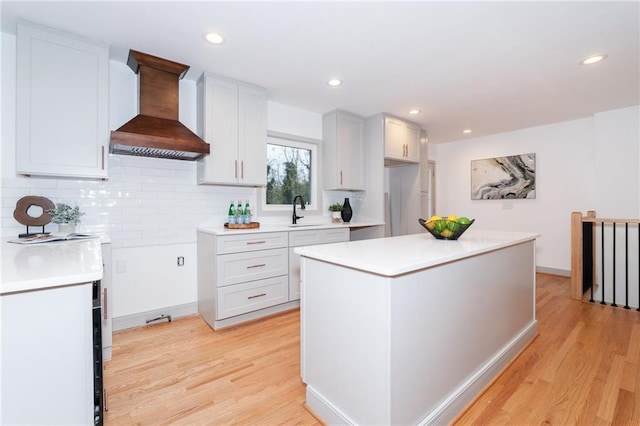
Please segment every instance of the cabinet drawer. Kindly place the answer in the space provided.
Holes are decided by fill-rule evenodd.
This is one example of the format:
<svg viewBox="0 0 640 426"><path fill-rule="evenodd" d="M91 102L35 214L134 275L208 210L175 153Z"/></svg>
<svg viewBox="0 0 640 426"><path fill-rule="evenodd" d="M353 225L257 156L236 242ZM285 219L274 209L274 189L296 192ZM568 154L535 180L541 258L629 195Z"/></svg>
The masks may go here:
<svg viewBox="0 0 640 426"><path fill-rule="evenodd" d="M294 247L312 245L321 244L321 230L307 230L303 231L293 231L289 232L289 247Z"/></svg>
<svg viewBox="0 0 640 426"><path fill-rule="evenodd" d="M288 243L288 237L287 232L275 232L271 233L255 233L244 235L217 236L217 254L235 253L287 247Z"/></svg>
<svg viewBox="0 0 640 426"><path fill-rule="evenodd" d="M350 235L350 230L347 228L340 228L336 229L329 229L324 231L322 235L322 244L329 243L342 242L349 241Z"/></svg>
<svg viewBox="0 0 640 426"><path fill-rule="evenodd" d="M288 271L288 248L280 248L282 249L264 250L255 252L239 253L217 256L216 260L217 264L217 286L221 287L244 282L273 277L280 275L287 275Z"/></svg>
<svg viewBox="0 0 640 426"><path fill-rule="evenodd" d="M265 308L287 302L288 298L288 277L285 275L279 277L271 278L247 283L224 287L217 290L217 318L218 320Z"/></svg>
<svg viewBox="0 0 640 426"><path fill-rule="evenodd" d="M349 229L345 227L343 228L336 228L317 230L313 230L295 231L289 232L289 247L295 247L313 245L347 241L349 241Z"/></svg>

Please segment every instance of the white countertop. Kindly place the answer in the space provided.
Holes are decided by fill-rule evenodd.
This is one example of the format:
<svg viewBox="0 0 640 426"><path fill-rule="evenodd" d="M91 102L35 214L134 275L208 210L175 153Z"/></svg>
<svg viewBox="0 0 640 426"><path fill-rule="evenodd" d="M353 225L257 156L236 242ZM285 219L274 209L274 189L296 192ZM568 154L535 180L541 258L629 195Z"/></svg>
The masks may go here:
<svg viewBox="0 0 640 426"><path fill-rule="evenodd" d="M91 282L102 278L103 270L100 238L23 245L6 242L10 238L5 238L0 241L2 262L1 269L0 294L41 289L79 283Z"/></svg>
<svg viewBox="0 0 640 426"><path fill-rule="evenodd" d="M295 252L302 256L319 260L384 276L394 276L434 266L535 239L540 234L519 232L488 231L469 229L457 240L437 240L426 232L418 234L396 237L328 244L295 248Z"/></svg>
<svg viewBox="0 0 640 426"><path fill-rule="evenodd" d="M305 223L303 222L295 225L283 224L261 224L259 228L239 229L228 229L223 226L215 227L201 227L197 229L198 231L217 235L223 234L226 235L276 232L285 232L305 230L341 228L354 228L374 226L381 226L385 224L382 222L365 222L335 223L330 222L322 223Z"/></svg>

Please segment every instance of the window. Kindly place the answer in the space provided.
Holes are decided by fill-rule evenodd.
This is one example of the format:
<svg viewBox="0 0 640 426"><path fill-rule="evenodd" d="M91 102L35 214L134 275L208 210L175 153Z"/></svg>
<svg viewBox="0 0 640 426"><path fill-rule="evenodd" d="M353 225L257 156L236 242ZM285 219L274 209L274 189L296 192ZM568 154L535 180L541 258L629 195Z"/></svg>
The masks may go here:
<svg viewBox="0 0 640 426"><path fill-rule="evenodd" d="M293 197L300 194L304 200L308 210L316 210L319 203L317 192L318 178L317 180L318 144L310 140L289 135L271 134L267 138L267 184L262 193L262 211L274 211L291 210Z"/></svg>

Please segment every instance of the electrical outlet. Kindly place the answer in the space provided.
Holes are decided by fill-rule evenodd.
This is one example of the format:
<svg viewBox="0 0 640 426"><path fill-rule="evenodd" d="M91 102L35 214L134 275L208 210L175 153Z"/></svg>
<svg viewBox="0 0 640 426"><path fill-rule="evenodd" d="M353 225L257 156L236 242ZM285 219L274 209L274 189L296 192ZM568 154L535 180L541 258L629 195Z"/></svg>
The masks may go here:
<svg viewBox="0 0 640 426"><path fill-rule="evenodd" d="M179 256L177 259L177 265L180 266L184 266L184 258L183 256Z"/></svg>
<svg viewBox="0 0 640 426"><path fill-rule="evenodd" d="M504 201L503 204L502 208L506 210L512 210L513 208L513 202L509 201Z"/></svg>

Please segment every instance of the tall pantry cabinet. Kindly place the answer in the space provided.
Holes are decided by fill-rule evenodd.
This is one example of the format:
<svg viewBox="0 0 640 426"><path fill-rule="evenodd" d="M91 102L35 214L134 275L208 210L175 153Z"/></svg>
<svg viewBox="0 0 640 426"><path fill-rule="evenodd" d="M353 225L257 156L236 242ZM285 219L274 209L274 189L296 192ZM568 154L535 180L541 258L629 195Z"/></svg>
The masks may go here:
<svg viewBox="0 0 640 426"><path fill-rule="evenodd" d="M16 115L16 171L20 174L96 178L107 178L107 168L109 135L108 123L109 97L109 47L77 36L23 21L17 24L17 64L16 87L17 96Z"/></svg>
<svg viewBox="0 0 640 426"><path fill-rule="evenodd" d="M211 154L198 161L197 172L198 184L212 184L254 186L266 186L266 148L267 94L263 88L209 73L204 73L197 82L197 97L198 107L197 132L211 147Z"/></svg>

